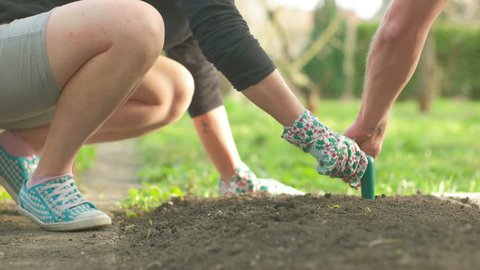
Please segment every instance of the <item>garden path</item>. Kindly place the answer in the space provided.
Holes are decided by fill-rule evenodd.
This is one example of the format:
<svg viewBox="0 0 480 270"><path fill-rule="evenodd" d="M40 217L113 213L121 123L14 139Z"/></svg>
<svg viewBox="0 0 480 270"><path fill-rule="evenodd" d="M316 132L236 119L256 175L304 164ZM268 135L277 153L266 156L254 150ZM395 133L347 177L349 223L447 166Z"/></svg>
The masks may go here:
<svg viewBox="0 0 480 270"><path fill-rule="evenodd" d="M71 233L59 233L47 232L32 222L17 213L15 204L11 201L2 201L0 205L0 270L7 269L108 269L117 268L119 264L116 254L116 248L115 244L118 238L118 229L115 225L95 231L91 231ZM84 174L79 181L79 187L88 199L92 201L101 209L105 211L111 216L116 204L127 194L129 188L141 186L136 177L139 162L136 139L98 145L96 149L96 161L94 167Z"/></svg>

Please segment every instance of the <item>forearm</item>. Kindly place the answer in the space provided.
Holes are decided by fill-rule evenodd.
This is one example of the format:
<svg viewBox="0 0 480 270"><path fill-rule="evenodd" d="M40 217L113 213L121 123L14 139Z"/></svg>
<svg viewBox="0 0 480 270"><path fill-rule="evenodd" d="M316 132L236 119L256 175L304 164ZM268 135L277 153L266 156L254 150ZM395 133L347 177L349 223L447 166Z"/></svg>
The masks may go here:
<svg viewBox="0 0 480 270"><path fill-rule="evenodd" d="M229 79L236 89L241 91L252 101L284 126L288 126L305 110L276 70L273 63L254 37L250 33L246 23L238 12L232 0L182 0L182 4L189 20L192 31L208 60Z"/></svg>
<svg viewBox="0 0 480 270"><path fill-rule="evenodd" d="M388 114L395 101L412 76L417 65L430 28L436 18L446 4L447 0L425 0L421 1L411 0L396 0L393 1L374 38L367 62L364 92L361 109L357 121L369 132L376 133L383 132L388 118Z"/></svg>
<svg viewBox="0 0 480 270"><path fill-rule="evenodd" d="M219 174L221 179L230 179L235 172L235 169L240 166L241 160L234 141L228 120L227 114L224 106L220 106L204 114L196 116L192 118L195 128L204 148Z"/></svg>
<svg viewBox="0 0 480 270"><path fill-rule="evenodd" d="M253 102L285 127L282 137L289 142L297 146L316 157L319 162L317 169L319 173L341 178L349 178L351 186L357 186L366 166L366 158L355 143L331 131L302 106L276 69L269 57L250 33L246 24L236 9L233 0L180 0L186 12L192 31L207 58L211 62L230 80L237 90L241 91Z"/></svg>
<svg viewBox="0 0 480 270"><path fill-rule="evenodd" d="M271 116L285 127L289 126L306 110L289 88L277 70L258 83L251 86L242 92L246 97Z"/></svg>

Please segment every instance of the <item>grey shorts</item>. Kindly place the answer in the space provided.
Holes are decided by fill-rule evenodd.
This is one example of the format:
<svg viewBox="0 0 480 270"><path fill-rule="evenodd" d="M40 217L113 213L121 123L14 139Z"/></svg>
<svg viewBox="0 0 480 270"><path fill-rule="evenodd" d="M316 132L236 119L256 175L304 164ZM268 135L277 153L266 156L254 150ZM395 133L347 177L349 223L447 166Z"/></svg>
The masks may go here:
<svg viewBox="0 0 480 270"><path fill-rule="evenodd" d="M51 11L23 19L16 20L7 24L0 25L0 129L18 129L34 127L49 123L52 117L61 88L55 80L53 76L49 65L46 48L46 27Z"/></svg>

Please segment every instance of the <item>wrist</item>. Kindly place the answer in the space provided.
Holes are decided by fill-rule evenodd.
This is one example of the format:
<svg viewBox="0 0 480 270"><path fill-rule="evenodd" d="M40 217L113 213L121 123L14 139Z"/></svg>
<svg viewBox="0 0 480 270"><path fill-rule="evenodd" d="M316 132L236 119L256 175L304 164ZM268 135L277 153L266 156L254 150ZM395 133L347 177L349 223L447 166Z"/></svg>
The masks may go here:
<svg viewBox="0 0 480 270"><path fill-rule="evenodd" d="M359 129L367 135L367 137L375 137L382 136L385 132L387 126L388 118L389 117L384 117L382 118L378 121L370 121L367 119L361 116L360 116L356 118L357 128Z"/></svg>

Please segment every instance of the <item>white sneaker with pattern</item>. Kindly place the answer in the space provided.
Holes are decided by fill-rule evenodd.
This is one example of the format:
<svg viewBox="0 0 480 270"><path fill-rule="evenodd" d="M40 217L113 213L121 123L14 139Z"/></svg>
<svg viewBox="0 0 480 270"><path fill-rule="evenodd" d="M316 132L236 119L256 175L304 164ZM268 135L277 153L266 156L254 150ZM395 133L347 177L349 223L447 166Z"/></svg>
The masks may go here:
<svg viewBox="0 0 480 270"><path fill-rule="evenodd" d="M55 231L72 231L92 229L110 225L111 221L110 217L96 208L94 204L85 200L82 195L78 190L72 176L65 176L47 182L35 185L29 188L24 184L19 193L18 203L20 213L38 224L46 230Z"/></svg>

